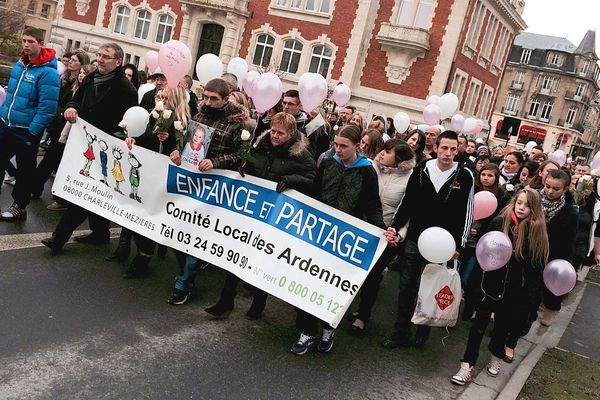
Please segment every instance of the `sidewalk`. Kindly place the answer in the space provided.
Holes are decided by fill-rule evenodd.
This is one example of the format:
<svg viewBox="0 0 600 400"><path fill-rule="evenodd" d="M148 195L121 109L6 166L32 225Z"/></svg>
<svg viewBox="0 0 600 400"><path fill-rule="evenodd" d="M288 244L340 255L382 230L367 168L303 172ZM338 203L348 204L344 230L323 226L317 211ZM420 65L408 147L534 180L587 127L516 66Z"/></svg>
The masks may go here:
<svg viewBox="0 0 600 400"><path fill-rule="evenodd" d="M579 350L585 349L600 357L600 341L596 340L600 332L600 322L590 317L596 314L600 300L600 286L584 281L589 269L585 266L579 275L576 287L563 302L563 307L550 327L542 327L537 320L527 335L520 340L515 353L515 361L511 364L503 363L501 374L495 378L490 377L484 370L484 365L476 369L479 373L465 391L459 396L457 400L511 400L516 399L527 381L532 371L547 350L556 347L567 349L575 347Z"/></svg>

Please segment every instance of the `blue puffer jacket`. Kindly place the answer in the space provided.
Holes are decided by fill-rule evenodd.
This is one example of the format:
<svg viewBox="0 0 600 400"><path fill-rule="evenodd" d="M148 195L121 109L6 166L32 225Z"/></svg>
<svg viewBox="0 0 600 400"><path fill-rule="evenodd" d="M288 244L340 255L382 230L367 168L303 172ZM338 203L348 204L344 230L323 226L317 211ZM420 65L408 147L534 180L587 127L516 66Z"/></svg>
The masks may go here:
<svg viewBox="0 0 600 400"><path fill-rule="evenodd" d="M7 125L11 127L28 129L31 134L41 137L45 129L52 121L57 111L59 93L60 89L60 79L57 69L57 62L54 49L42 48L39 57L27 63L24 55L12 68L5 101L0 110L0 119Z"/></svg>

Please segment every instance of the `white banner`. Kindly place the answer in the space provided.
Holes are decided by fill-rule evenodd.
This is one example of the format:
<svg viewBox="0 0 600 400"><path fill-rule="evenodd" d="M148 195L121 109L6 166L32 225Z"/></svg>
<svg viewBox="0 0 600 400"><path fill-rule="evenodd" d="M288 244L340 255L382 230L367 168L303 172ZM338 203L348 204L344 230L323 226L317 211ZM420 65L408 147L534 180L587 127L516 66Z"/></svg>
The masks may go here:
<svg viewBox="0 0 600 400"><path fill-rule="evenodd" d="M275 191L276 183L246 175L243 179L236 171L214 170L204 173L174 165L167 157L135 145L130 152L123 141L109 136L80 118L72 127L66 149L52 188L54 194L164 245L180 250L232 272L245 281L331 324L337 326L372 267L387 245L382 230L290 189L280 194Z"/></svg>

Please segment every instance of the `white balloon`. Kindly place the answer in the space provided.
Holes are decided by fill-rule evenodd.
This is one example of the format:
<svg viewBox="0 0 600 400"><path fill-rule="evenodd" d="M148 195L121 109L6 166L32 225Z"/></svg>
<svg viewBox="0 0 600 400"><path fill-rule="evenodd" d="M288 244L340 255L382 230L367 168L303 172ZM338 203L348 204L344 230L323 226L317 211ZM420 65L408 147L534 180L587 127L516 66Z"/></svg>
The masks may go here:
<svg viewBox="0 0 600 400"><path fill-rule="evenodd" d="M149 115L148 111L143 108L139 106L135 106L128 109L124 114L123 119L127 124L127 132L129 137L138 137L142 135L145 131L149 122Z"/></svg>
<svg viewBox="0 0 600 400"><path fill-rule="evenodd" d="M242 87L245 93L251 98L253 97L253 85L255 81L260 75L257 71L249 71L244 78L244 79L242 83Z"/></svg>
<svg viewBox="0 0 600 400"><path fill-rule="evenodd" d="M407 130L410 125L410 118L408 114L404 112L398 112L394 117L394 127L397 133L403 133Z"/></svg>
<svg viewBox="0 0 600 400"><path fill-rule="evenodd" d="M555 151L548 156L548 159L557 163L561 167L566 163L567 159L567 155L564 151L559 149Z"/></svg>
<svg viewBox="0 0 600 400"><path fill-rule="evenodd" d="M209 81L216 78L220 78L223 73L223 65L219 57L210 53L208 53L201 56L198 60L196 64L196 72L200 84L205 85Z"/></svg>
<svg viewBox="0 0 600 400"><path fill-rule="evenodd" d="M155 87L155 85L150 83L146 83L141 85L140 86L138 89L138 103L141 103L143 96L148 92L154 89Z"/></svg>
<svg viewBox="0 0 600 400"><path fill-rule="evenodd" d="M525 146L524 149L527 154L530 154L532 149L536 146L537 146L537 142L533 141L529 141Z"/></svg>
<svg viewBox="0 0 600 400"><path fill-rule="evenodd" d="M470 117L466 119L465 119L462 132L465 133L470 133L474 130L477 125L477 119L473 118L474 117Z"/></svg>
<svg viewBox="0 0 600 400"><path fill-rule="evenodd" d="M65 72L66 68L64 64L60 61L58 61L57 64L57 70L59 75L61 75Z"/></svg>
<svg viewBox="0 0 600 400"><path fill-rule="evenodd" d="M248 72L248 64L244 59L239 57L235 57L230 60L227 67L227 72L234 74L237 78L238 82L238 86L242 86L244 78Z"/></svg>
<svg viewBox="0 0 600 400"><path fill-rule="evenodd" d="M300 78L298 85L300 100L304 110L308 112L313 110L322 104L327 96L328 88L326 80L322 75L315 73L304 73Z"/></svg>
<svg viewBox="0 0 600 400"><path fill-rule="evenodd" d="M440 99L438 103L441 111L441 115L442 119L446 119L454 114L458 108L459 104L459 100L457 96L453 93L445 93Z"/></svg>
<svg viewBox="0 0 600 400"><path fill-rule="evenodd" d="M418 239L418 248L421 255L430 262L435 263L443 263L449 261L454 255L456 248L456 244L454 239L448 231L439 227L430 227L422 232Z"/></svg>
<svg viewBox="0 0 600 400"><path fill-rule="evenodd" d="M433 104L434 104L438 105L441 98L439 97L441 96L433 95L431 96L429 96L426 101L426 105Z"/></svg>
<svg viewBox="0 0 600 400"><path fill-rule="evenodd" d="M427 124L419 124L418 126L417 124L417 129L422 132L425 133L426 129L430 126Z"/></svg>

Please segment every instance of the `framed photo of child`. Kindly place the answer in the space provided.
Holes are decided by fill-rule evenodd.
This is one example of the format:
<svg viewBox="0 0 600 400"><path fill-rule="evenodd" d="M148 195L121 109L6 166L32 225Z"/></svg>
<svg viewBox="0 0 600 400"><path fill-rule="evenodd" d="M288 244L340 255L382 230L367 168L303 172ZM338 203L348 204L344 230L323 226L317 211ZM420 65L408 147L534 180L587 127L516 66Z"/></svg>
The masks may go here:
<svg viewBox="0 0 600 400"><path fill-rule="evenodd" d="M214 129L198 122L194 121L190 121L184 134L183 141L183 149L181 153L181 160L183 164L197 168L200 162L205 158L214 132Z"/></svg>

